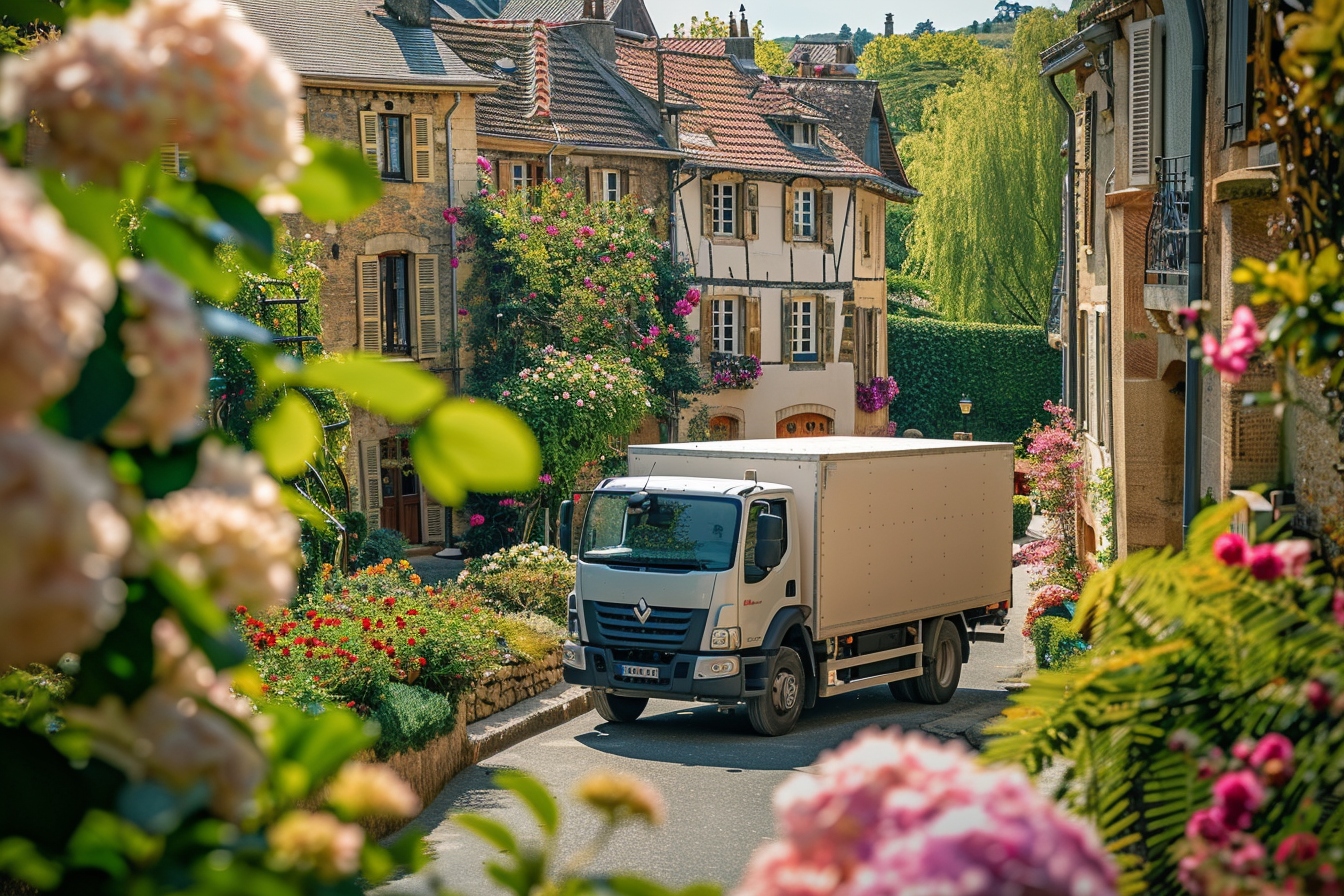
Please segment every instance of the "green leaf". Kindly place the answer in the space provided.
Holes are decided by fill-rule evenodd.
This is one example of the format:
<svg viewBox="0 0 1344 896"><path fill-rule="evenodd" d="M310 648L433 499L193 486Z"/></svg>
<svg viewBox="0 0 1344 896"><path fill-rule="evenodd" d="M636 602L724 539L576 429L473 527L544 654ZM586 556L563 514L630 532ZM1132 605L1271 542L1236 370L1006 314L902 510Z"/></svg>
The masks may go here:
<svg viewBox="0 0 1344 896"><path fill-rule="evenodd" d="M169 567L161 563L156 563L151 573L152 581L185 622L213 638L219 636L229 628L229 617L214 601L207 586L188 583Z"/></svg>
<svg viewBox="0 0 1344 896"><path fill-rule="evenodd" d="M492 818L472 813L461 813L451 816L451 820L502 851L517 856L518 852L517 842L508 827Z"/></svg>
<svg viewBox="0 0 1344 896"><path fill-rule="evenodd" d="M622 896L673 896L674 891L664 886L640 877L625 875L609 877L606 882L608 886L613 892Z"/></svg>
<svg viewBox="0 0 1344 896"><path fill-rule="evenodd" d="M44 23L64 27L67 17L65 10L48 0L6 0L4 16L11 24L22 25L33 23Z"/></svg>
<svg viewBox="0 0 1344 896"><path fill-rule="evenodd" d="M0 873L26 883L40 890L52 890L61 879L62 871L60 864L44 858L29 840L18 837L10 837L0 841Z"/></svg>
<svg viewBox="0 0 1344 896"><path fill-rule="evenodd" d="M416 365L385 360L375 356L355 354L341 358L329 358L310 363L292 380L297 384L320 389L330 389L344 393L352 402L395 423L411 423L422 417L444 396L444 386L442 382Z"/></svg>
<svg viewBox="0 0 1344 896"><path fill-rule="evenodd" d="M197 467L199 446L205 440L203 436L185 442L175 444L166 453L159 453L146 446L118 453L134 463L138 476L137 480L143 490L145 497L151 499L161 498L188 485L193 477Z"/></svg>
<svg viewBox="0 0 1344 896"><path fill-rule="evenodd" d="M116 627L95 647L80 656L80 670L71 701L91 706L105 695L115 695L129 704L141 696L153 681L153 647L151 633L153 625L167 607L167 600L156 590L146 588L143 582L132 582L129 587L125 612Z"/></svg>
<svg viewBox="0 0 1344 896"><path fill-rule="evenodd" d="M528 805L542 830L549 836L554 836L558 828L559 820L559 809L553 797L539 781L523 772L515 770L505 770L494 775L493 780L496 785L512 792L518 796Z"/></svg>
<svg viewBox="0 0 1344 896"><path fill-rule="evenodd" d="M126 315L119 301L109 312L104 321L105 336L102 344L90 354L81 370L79 379L73 389L42 413L43 422L49 427L73 439L84 440L97 436L112 422L129 400L135 388L135 380L126 367L122 354L123 346L119 332Z"/></svg>
<svg viewBox="0 0 1344 896"><path fill-rule="evenodd" d="M350 219L370 206L380 198L383 187L379 176L365 160L362 152L346 144L310 136L305 141L313 154L313 160L303 168L298 179L288 187L290 192L301 201L304 213L309 219L319 222L330 220L340 222Z"/></svg>
<svg viewBox="0 0 1344 896"><path fill-rule="evenodd" d="M388 851L377 845L366 841L361 851L360 860L362 877L371 884L377 885L386 880L396 870L396 862Z"/></svg>
<svg viewBox="0 0 1344 896"><path fill-rule="evenodd" d="M77 189L72 188L58 172L44 169L41 176L41 185L48 200L62 215L68 229L82 237L99 249L109 262L116 262L125 252L123 237L115 222L123 198L114 190L87 183Z"/></svg>
<svg viewBox="0 0 1344 896"><path fill-rule="evenodd" d="M310 402L296 392L291 391L283 397L267 418L260 421L254 426L252 433L254 445L261 453L271 471L279 478L288 479L299 476L323 446L323 433L320 420Z"/></svg>
<svg viewBox="0 0 1344 896"><path fill-rule="evenodd" d="M232 301L240 285L236 275L219 267L214 260L211 249L204 245L200 239L176 221L151 213L144 216L139 236L140 245L148 257L178 276L191 286L215 300L226 304Z"/></svg>
<svg viewBox="0 0 1344 896"><path fill-rule="evenodd" d="M535 487L541 466L540 450L535 437L524 422L510 410L485 401L449 400L438 406L411 437L411 450L416 468L426 487L435 498L447 506L461 506L468 492L493 493L528 490Z"/></svg>
<svg viewBox="0 0 1344 896"><path fill-rule="evenodd" d="M274 232L271 224L247 197L228 187L198 180L195 184L196 191L206 198L220 219L230 226L237 235L240 247L251 256L251 261L264 268L269 268L273 261L275 246Z"/></svg>
<svg viewBox="0 0 1344 896"><path fill-rule="evenodd" d="M690 885L679 891L678 896L722 896L722 887L716 884L706 883L697 883Z"/></svg>

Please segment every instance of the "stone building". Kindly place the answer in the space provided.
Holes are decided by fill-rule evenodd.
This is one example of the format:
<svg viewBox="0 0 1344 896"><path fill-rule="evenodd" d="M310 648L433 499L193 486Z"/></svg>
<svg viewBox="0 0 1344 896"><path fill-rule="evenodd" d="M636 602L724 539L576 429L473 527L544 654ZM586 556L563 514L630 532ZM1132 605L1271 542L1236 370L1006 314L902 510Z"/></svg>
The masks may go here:
<svg viewBox="0 0 1344 896"><path fill-rule="evenodd" d="M391 357L437 374L450 389L456 384L457 271L449 263L454 238L441 213L476 185L476 103L498 87L463 62L431 31L429 0L341 0L335 4L301 0L280 5L253 0L236 0L237 6L301 77L305 104L304 127L314 134L360 146L383 180L383 197L371 209L343 225L288 215L283 224L293 233L323 242L322 343L333 352L357 350ZM344 464L351 486L352 507L367 512L370 526L397 529L413 543L444 542L448 515L424 490L410 464L406 430L356 408L352 414L350 447Z"/></svg>
<svg viewBox="0 0 1344 896"><path fill-rule="evenodd" d="M1117 554L1182 542L1186 517L1207 495L1219 499L1263 483L1283 508L1292 502L1294 444L1281 445L1280 425L1272 410L1242 405L1245 394L1267 389L1273 381L1273 369L1263 361L1233 386L1197 364L1187 371L1186 340L1172 313L1193 301L1207 301L1206 324L1221 338L1248 293L1229 278L1241 257L1273 258L1284 246L1269 227L1277 211L1277 147L1257 142L1248 57L1252 49L1245 0L1206 0L1201 21L1190 19L1186 2L1157 6L1124 0L1100 0L1081 12L1078 33L1042 53L1043 75L1073 74L1078 97L1059 95L1061 114L1069 116L1073 162L1065 192L1065 251L1060 328L1066 357L1065 398L1080 423L1089 481L1108 466L1114 475ZM1193 27L1207 34L1206 114L1201 128L1192 127ZM1080 552L1093 553L1106 542L1101 502L1087 496L1080 511ZM1202 202L1202 253L1190 255L1191 210ZM1192 396L1196 437L1188 452L1185 434ZM1203 178L1195 181L1191 158L1203 160ZM1289 414L1288 432L1299 425Z"/></svg>

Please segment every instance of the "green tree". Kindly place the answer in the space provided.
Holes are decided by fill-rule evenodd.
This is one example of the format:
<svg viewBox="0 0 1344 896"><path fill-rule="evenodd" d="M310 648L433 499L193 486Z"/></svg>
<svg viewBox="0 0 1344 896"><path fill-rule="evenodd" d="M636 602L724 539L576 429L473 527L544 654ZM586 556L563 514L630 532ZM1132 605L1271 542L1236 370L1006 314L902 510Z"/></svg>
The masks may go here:
<svg viewBox="0 0 1344 896"><path fill-rule="evenodd" d="M918 38L925 35L930 35L937 32L930 18L918 23L910 37Z"/></svg>
<svg viewBox="0 0 1344 896"><path fill-rule="evenodd" d="M854 32L853 41L853 47L856 55L861 54L868 44L875 39L876 35L865 28L861 27Z"/></svg>
<svg viewBox="0 0 1344 896"><path fill-rule="evenodd" d="M751 27L751 33L754 40L754 52L756 65L768 74L785 76L793 74L793 68L788 61L788 54L779 44L765 38L763 22L759 20ZM728 24L725 20L713 15L706 11L703 18L692 16L688 24L680 23L673 26L672 33L674 37L709 38L728 37Z"/></svg>
<svg viewBox="0 0 1344 896"><path fill-rule="evenodd" d="M853 34L852 30L848 24L842 24L838 34L840 42L851 42L853 39Z"/></svg>
<svg viewBox="0 0 1344 896"><path fill-rule="evenodd" d="M958 83L968 72L982 69L987 63L990 53L970 35L942 31L916 38L906 35L876 37L868 43L858 58L860 77L879 81L890 124L897 138L917 132L921 129L925 105L940 86Z"/></svg>
<svg viewBox="0 0 1344 896"><path fill-rule="evenodd" d="M1047 311L1060 242L1059 195L1066 165L1057 150L1065 134L1058 107L1038 76L1040 51L1075 31L1075 17L1038 8L1020 17L1010 53L967 75L956 87L940 89L925 115L926 130L908 139L911 178L924 195L918 202L910 239L909 271L929 279L941 313L951 319L1004 323L1041 324Z"/></svg>

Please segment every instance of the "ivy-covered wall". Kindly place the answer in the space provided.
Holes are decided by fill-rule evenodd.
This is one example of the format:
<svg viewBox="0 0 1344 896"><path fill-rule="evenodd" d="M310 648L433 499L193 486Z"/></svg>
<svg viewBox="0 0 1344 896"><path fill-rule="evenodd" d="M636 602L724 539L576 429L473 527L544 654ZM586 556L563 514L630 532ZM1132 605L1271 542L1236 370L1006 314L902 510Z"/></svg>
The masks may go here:
<svg viewBox="0 0 1344 896"><path fill-rule="evenodd" d="M1059 400L1061 392L1061 352L1050 348L1040 327L942 321L934 319L893 315L889 317L889 374L896 379L901 392L892 404L891 415L899 433L911 427L931 438L950 438L955 431L969 431L982 441L1016 441L1034 420L1048 420L1043 404L1047 399ZM973 400L970 417L963 418L957 401L964 395Z"/></svg>

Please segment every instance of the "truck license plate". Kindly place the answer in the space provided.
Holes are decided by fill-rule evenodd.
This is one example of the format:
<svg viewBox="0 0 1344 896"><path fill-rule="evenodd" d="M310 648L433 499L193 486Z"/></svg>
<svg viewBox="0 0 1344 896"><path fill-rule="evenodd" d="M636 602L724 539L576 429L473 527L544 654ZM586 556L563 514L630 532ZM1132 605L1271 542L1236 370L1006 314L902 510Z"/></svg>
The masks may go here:
<svg viewBox="0 0 1344 896"><path fill-rule="evenodd" d="M658 668L650 666L628 665L621 665L621 674L625 677L657 681L660 677Z"/></svg>

